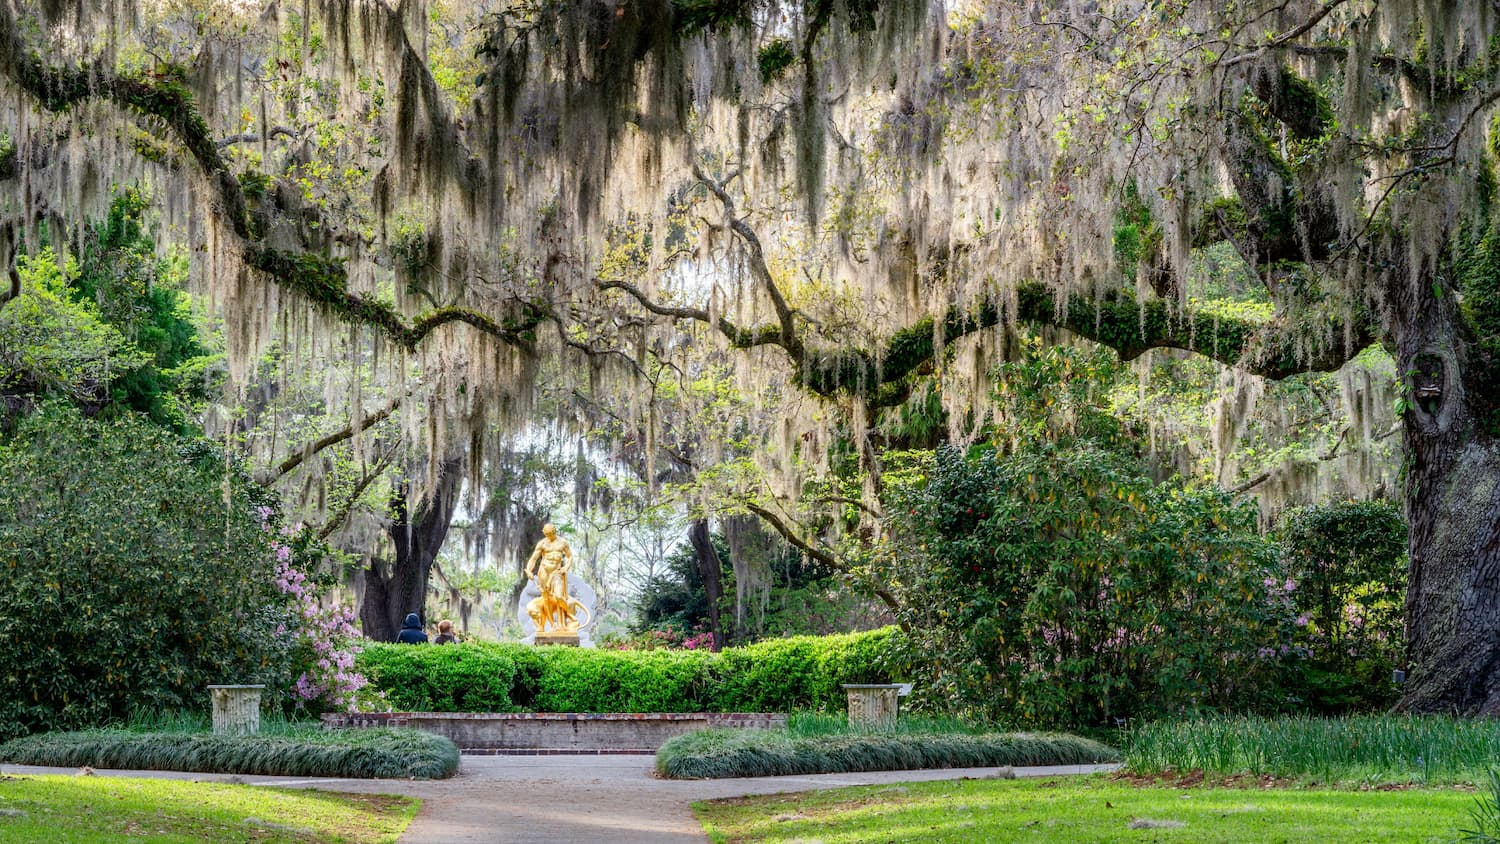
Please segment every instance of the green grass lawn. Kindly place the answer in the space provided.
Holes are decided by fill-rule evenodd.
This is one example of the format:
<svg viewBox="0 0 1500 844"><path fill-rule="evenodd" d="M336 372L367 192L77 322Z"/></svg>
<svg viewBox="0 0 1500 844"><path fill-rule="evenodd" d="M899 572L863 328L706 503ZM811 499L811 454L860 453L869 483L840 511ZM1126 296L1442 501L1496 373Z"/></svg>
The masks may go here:
<svg viewBox="0 0 1500 844"><path fill-rule="evenodd" d="M118 841L124 839L157 842L392 842L407 828L420 803L413 798L379 795L361 795L184 781L82 776L6 776L0 779L0 842L48 842L52 844L76 844Z"/></svg>
<svg viewBox="0 0 1500 844"><path fill-rule="evenodd" d="M864 787L696 803L694 808L715 842L960 842L970 844L981 842L1179 842L1237 844L1376 844L1380 842L1451 842L1468 822L1475 794L1454 789L1372 791L1295 789L1139 787L1101 777L1042 780L965 780Z"/></svg>

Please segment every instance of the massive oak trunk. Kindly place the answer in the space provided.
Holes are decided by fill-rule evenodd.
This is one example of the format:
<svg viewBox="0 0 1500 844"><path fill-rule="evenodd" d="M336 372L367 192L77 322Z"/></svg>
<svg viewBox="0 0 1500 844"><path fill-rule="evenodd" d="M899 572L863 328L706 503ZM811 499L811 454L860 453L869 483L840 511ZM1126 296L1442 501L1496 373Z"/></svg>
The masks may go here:
<svg viewBox="0 0 1500 844"><path fill-rule="evenodd" d="M411 612L423 613L432 567L448 532L457 501L464 465L463 458L449 458L440 465L436 486L424 500L418 501L413 516L410 483L403 481L392 495L391 508L392 521L387 530L394 547L393 559L373 558L368 569L363 572L364 592L360 608L361 626L365 637L379 641L395 641L405 616Z"/></svg>
<svg viewBox="0 0 1500 844"><path fill-rule="evenodd" d="M1407 601L1409 682L1397 708L1410 712L1500 715L1500 534L1500 441L1485 422L1492 415L1495 390L1451 296L1435 296L1433 284L1412 285L1396 297L1399 304L1398 362L1409 393L1405 422L1407 451L1406 500L1410 526L1410 580Z"/></svg>

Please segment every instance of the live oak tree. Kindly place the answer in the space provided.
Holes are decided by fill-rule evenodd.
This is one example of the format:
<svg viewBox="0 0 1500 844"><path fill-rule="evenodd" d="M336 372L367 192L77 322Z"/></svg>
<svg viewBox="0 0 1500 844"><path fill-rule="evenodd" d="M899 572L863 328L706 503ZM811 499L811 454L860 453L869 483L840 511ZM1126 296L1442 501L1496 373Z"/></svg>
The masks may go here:
<svg viewBox="0 0 1500 844"><path fill-rule="evenodd" d="M720 506L757 513L811 555L833 556L791 517L841 439L851 440L866 479L879 477L870 427L937 386L955 434L984 421L987 365L1016 323L1050 325L1135 357L1152 348L1187 349L1270 379L1337 368L1374 341L1389 347L1401 370L1411 557L1407 710L1500 712L1500 432L1494 145L1500 4L1492 0L1191 0L936 4L866 0L661 0L478 4L472 30L433 29L420 3L344 0L265 5L128 2L4 3L0 5L0 74L16 149L5 187L23 229L79 213L119 173L144 173L165 183L166 213L195 253L198 283L226 307L235 379L272 335L292 344L344 322L380 349L391 381L423 371L422 396L401 410L423 420L431 455L467 434L504 428L528 410L539 360L567 362L552 373L636 421L652 456L664 445L660 398L686 402L713 437L691 437ZM1268 321L1198 308L1185 285L1194 251L1227 242L1262 281L1276 309ZM457 87L451 56L470 45L479 74ZM865 500L826 494L819 507L869 506ZM728 372L721 389L692 391L711 372Z"/></svg>

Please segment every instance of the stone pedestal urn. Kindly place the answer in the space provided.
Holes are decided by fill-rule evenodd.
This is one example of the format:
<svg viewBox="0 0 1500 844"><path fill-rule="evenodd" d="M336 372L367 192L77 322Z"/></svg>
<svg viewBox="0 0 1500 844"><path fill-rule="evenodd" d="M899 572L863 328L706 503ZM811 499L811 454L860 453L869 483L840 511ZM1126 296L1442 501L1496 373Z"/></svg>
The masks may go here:
<svg viewBox="0 0 1500 844"><path fill-rule="evenodd" d="M242 735L258 733L260 718L260 698L265 685L208 685L212 703L212 722L214 734Z"/></svg>
<svg viewBox="0 0 1500 844"><path fill-rule="evenodd" d="M851 724L878 725L890 725L896 721L898 709L898 693L904 689L903 684L841 684L847 695L848 717Z"/></svg>

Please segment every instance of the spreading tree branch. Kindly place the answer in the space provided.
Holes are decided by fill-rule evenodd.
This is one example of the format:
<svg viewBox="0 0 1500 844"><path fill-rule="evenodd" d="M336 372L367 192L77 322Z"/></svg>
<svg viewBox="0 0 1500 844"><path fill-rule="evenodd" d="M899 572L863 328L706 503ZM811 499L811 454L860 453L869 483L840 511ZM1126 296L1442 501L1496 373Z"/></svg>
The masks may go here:
<svg viewBox="0 0 1500 844"><path fill-rule="evenodd" d="M1228 67L1256 60L1270 52L1290 45L1314 28L1336 9L1345 4L1349 0L1325 0L1326 1L1306 19L1293 28L1272 37L1264 44L1248 52L1237 55L1224 61L1221 65Z"/></svg>
<svg viewBox="0 0 1500 844"><path fill-rule="evenodd" d="M786 540L790 544L811 558L839 572L849 572L848 566L829 552L812 544L803 538L773 511L754 503L746 503L746 509L760 518ZM894 594L884 587L871 585L872 592L893 611L899 609L900 605Z"/></svg>
<svg viewBox="0 0 1500 844"><path fill-rule="evenodd" d="M595 285L602 290L618 289L625 292L634 298L649 312L675 319L686 319L712 325L729 340L732 346L738 348L750 348L762 345L776 345L785 348L782 329L775 326L763 326L755 328L745 328L738 326L723 316L712 320L707 309L663 305L655 302L643 291L629 283L617 280L599 280Z"/></svg>
<svg viewBox="0 0 1500 844"><path fill-rule="evenodd" d="M393 445L381 458L374 467L361 477L339 510L332 515L319 530L317 536L319 540L325 540L331 535L349 518L358 502L368 488L391 464L398 449L398 445Z"/></svg>
<svg viewBox="0 0 1500 844"><path fill-rule="evenodd" d="M795 326L795 314L773 277L766 262L763 246L756 232L744 219L736 215L735 203L726 189L727 182L733 179L734 175L721 182L708 178L695 161L693 168L694 175L722 203L726 223L746 246L751 273L765 290L772 304L780 329L778 345L782 346L793 359L800 359L804 352L803 344Z"/></svg>
<svg viewBox="0 0 1500 844"><path fill-rule="evenodd" d="M872 409L900 403L908 393L907 378L931 364L937 352L935 333L949 341L1000 325L1006 320L1059 327L1115 350L1123 360L1133 360L1153 348L1174 348L1200 353L1217 361L1273 380L1308 372L1336 370L1377 338L1369 323L1360 319L1334 326L1333 336L1343 339L1317 347L1307 343L1308 331L1283 314L1268 322L1178 308L1161 298L1142 302L1126 291L1061 305L1051 290L1038 283L1025 283L1015 291L1013 315L991 299L965 307L953 306L939 320L929 317L890 335L878 349L805 349L800 357L793 357L795 382L817 395L855 394L865 397ZM669 307L654 303L641 291L619 281L600 285L627 291L653 314L711 324L707 310ZM777 325L748 329L721 322L716 327L736 345L781 344ZM757 337L760 343L738 343L734 340Z"/></svg>
<svg viewBox="0 0 1500 844"><path fill-rule="evenodd" d="M7 3L0 6L0 69L45 110L59 114L91 99L105 100L132 114L152 116L161 121L174 141L187 151L214 195L213 210L222 223L240 240L242 260L284 288L294 290L341 319L373 327L397 345L411 351L436 329L454 323L464 323L505 343L530 351L533 330L549 317L545 306L527 304L517 318L501 323L472 309L460 307L438 308L409 320L391 305L350 291L345 267L340 260L309 253L294 253L267 247L260 241L269 224L262 213L253 209L180 74L130 76L117 74L107 66L53 66L27 51ZM424 97L428 93L420 80L415 83ZM475 176L466 167L461 175L471 180Z"/></svg>
<svg viewBox="0 0 1500 844"><path fill-rule="evenodd" d="M267 480L276 481L297 468L307 460L326 449L350 439L357 433L362 433L389 418L402 404L411 391L409 391L395 397L380 409L362 419L357 425L353 422L336 431L294 450L279 464Z"/></svg>

